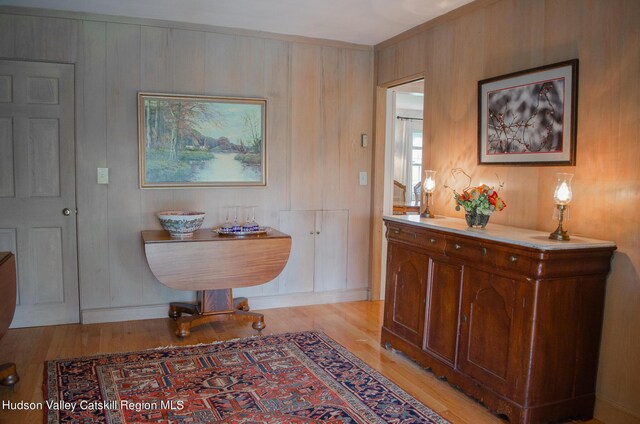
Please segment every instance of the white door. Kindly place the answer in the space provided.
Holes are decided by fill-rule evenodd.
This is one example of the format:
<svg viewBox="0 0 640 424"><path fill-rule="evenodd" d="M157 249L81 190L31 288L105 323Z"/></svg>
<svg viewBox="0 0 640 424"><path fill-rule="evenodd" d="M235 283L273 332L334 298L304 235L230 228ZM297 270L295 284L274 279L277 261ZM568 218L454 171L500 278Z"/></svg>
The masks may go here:
<svg viewBox="0 0 640 424"><path fill-rule="evenodd" d="M0 60L0 251L13 251L17 259L18 300L12 327L21 327L79 322L78 274L77 270L74 127L74 65Z"/></svg>

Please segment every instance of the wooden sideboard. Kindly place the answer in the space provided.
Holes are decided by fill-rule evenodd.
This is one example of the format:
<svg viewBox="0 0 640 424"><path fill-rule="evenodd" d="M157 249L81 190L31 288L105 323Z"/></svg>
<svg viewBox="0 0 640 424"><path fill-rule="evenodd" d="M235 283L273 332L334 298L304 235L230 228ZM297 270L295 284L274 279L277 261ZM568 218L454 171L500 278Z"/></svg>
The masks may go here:
<svg viewBox="0 0 640 424"><path fill-rule="evenodd" d="M388 246L384 320L381 339L382 345L402 352L498 413L507 416L512 423L547 423L570 417L592 418L595 399L595 388L602 323L606 280L615 243L573 236L570 242L551 241L546 233L489 224L486 229L468 229L463 220L451 218L422 219L417 216L385 217Z"/></svg>
<svg viewBox="0 0 640 424"><path fill-rule="evenodd" d="M14 253L9 252L0 252L0 292L2 295L0 302L0 340L5 335L13 319L16 306L16 265ZM0 384L5 385L13 386L20 380L14 363L5 363L0 365Z"/></svg>

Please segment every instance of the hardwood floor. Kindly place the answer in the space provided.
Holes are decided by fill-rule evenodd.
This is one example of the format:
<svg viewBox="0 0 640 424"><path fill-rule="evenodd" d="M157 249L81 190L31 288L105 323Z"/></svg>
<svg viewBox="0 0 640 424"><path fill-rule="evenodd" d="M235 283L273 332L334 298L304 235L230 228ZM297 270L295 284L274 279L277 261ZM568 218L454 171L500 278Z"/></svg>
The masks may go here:
<svg viewBox="0 0 640 424"><path fill-rule="evenodd" d="M196 328L187 339L181 340L174 335L174 323L169 318L161 319L85 325L66 325L9 330L0 344L0 360L16 362L21 379L14 389L0 387L0 407L2 401L43 402L42 381L44 360L75 357L115 352L134 351L163 346L206 343L218 340L252 336L256 334L248 323L238 322L216 322ZM384 349L379 345L383 306L382 302L352 302L347 303L264 310L267 327L262 334L302 331L314 329L323 331L329 336L452 423L485 424L506 422L488 412L483 406L421 368L403 356ZM0 408L0 423L36 423L42 420L42 411L10 411ZM599 424L596 419L584 423Z"/></svg>

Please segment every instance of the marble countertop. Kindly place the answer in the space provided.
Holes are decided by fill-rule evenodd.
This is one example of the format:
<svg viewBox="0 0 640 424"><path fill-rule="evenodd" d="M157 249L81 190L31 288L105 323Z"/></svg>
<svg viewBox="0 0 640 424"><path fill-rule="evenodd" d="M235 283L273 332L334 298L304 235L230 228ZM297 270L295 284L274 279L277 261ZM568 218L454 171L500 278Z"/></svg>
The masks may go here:
<svg viewBox="0 0 640 424"><path fill-rule="evenodd" d="M482 229L469 228L464 219L439 216L432 218L422 218L418 215L384 215L385 220L408 224L431 229L439 230L455 234L474 237L488 240L508 243L541 250L556 250L602 248L615 248L616 244L611 241L606 241L583 237L569 233L572 238L568 241L558 241L549 239L549 232L539 231L489 223L486 228Z"/></svg>

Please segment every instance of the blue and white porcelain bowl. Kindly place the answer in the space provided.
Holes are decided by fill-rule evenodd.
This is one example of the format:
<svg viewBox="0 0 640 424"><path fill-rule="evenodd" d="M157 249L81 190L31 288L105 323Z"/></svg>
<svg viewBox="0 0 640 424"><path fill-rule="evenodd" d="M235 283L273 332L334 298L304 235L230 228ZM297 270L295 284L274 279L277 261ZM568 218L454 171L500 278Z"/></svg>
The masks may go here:
<svg viewBox="0 0 640 424"><path fill-rule="evenodd" d="M204 221L205 216L205 212L183 211L163 211L156 213L159 219L162 227L169 232L172 237L188 237L192 236L194 231L198 230Z"/></svg>

